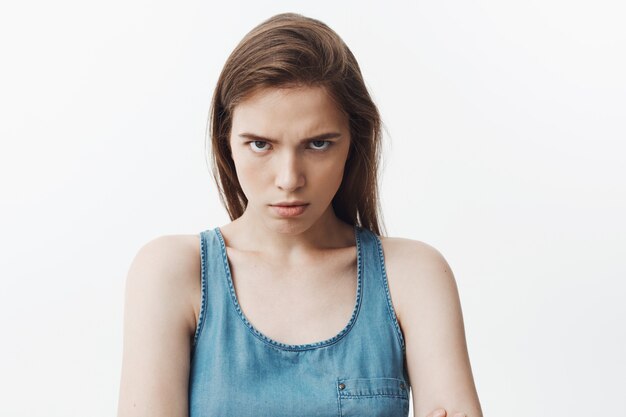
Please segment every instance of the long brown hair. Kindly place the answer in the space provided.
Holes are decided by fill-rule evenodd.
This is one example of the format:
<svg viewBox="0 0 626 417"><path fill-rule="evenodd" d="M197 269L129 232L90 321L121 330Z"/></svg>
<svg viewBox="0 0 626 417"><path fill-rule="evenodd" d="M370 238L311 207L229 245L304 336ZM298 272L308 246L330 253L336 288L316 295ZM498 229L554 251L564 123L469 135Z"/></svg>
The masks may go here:
<svg viewBox="0 0 626 417"><path fill-rule="evenodd" d="M233 111L236 105L252 92L268 87L323 86L329 95L349 118L351 143L341 185L332 201L332 206L337 217L348 224L366 228L380 236L384 227L380 206L378 187L378 169L381 152L381 119L377 108L367 90L357 61L339 35L321 21L293 13L282 13L269 18L254 28L240 41L226 61L219 78L214 93L209 114L209 126L212 154L211 169L222 202L232 221L242 215L248 202L239 183L230 149L229 138L231 132Z"/></svg>

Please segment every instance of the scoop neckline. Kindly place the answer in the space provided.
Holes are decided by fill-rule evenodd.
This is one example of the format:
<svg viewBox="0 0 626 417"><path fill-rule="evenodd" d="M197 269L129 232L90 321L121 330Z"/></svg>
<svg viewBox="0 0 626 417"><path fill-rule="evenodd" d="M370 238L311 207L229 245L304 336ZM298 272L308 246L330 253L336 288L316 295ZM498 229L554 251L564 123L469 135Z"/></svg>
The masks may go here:
<svg viewBox="0 0 626 417"><path fill-rule="evenodd" d="M232 278L230 265L228 260L226 247L224 239L219 227L215 227L214 231L220 243L224 269L231 299L238 315L248 329L256 337L265 343L271 346L282 350L297 351L311 350L328 346L337 342L347 335L355 323L359 311L361 306L362 278L362 244L360 238L360 227L353 225L357 256L357 283L356 298L351 317L348 322L340 332L334 336L325 340L303 344L288 344L277 341L267 336L254 327L246 317L242 310L237 297Z"/></svg>

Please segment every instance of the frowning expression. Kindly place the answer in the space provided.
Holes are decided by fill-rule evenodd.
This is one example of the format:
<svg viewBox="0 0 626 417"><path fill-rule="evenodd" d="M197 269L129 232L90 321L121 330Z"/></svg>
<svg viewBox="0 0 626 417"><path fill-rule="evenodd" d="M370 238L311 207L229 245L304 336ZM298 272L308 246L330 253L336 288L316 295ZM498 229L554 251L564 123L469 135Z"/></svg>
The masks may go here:
<svg viewBox="0 0 626 417"><path fill-rule="evenodd" d="M349 119L342 113L323 87L298 87L289 89L269 88L260 90L247 97L234 108L230 144L239 182L248 201L245 215L259 216L263 222L297 222L310 226L323 216L333 216L331 202L341 183L350 146ZM286 202L306 205L304 209L282 209L276 206Z"/></svg>

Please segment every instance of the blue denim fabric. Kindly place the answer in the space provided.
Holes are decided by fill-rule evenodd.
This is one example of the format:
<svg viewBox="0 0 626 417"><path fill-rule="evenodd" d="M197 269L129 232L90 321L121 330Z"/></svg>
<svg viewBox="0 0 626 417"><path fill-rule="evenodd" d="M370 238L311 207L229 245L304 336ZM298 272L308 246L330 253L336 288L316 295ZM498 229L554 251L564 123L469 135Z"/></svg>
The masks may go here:
<svg viewBox="0 0 626 417"><path fill-rule="evenodd" d="M302 345L289 345L272 340L255 329L245 317L238 303L232 280L223 237L218 227L200 233L202 274L201 279L202 287L201 310L193 342L189 386L189 405L190 417L219 417L340 416L370 416L407 417L409 409L409 379L406 366L404 339L391 303L384 264L383 252L379 237L367 229L354 226L357 249L358 279L355 305L349 322L341 332L328 340Z"/></svg>

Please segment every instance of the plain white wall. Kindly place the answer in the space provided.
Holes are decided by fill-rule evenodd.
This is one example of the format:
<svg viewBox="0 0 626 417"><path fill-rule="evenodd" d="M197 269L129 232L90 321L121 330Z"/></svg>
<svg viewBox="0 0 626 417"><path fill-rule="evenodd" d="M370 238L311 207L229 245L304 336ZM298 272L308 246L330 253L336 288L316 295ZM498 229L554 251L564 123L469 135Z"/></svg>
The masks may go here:
<svg viewBox="0 0 626 417"><path fill-rule="evenodd" d="M121 362L124 281L132 258L144 243L162 234L191 234L229 222L220 204L204 155L205 126L214 85L227 55L249 29L274 14L291 10L320 19L337 31L355 54L387 127L381 200L389 235L425 241L442 251L455 273L460 293L473 372L485 416L626 415L624 400L626 365L626 284L626 189L625 185L626 41L623 1L450 1L398 3L357 1L162 2L120 0L105 2L65 1L4 3L0 9L0 139L0 329L0 416L112 416L116 412Z"/></svg>

